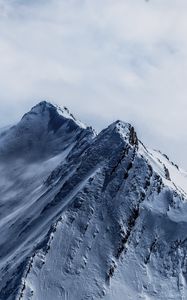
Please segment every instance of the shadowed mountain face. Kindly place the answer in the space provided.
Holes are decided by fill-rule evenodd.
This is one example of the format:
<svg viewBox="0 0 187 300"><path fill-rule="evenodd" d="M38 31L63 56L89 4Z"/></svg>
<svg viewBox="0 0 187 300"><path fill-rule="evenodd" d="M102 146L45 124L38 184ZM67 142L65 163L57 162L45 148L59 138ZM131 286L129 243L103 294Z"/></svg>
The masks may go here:
<svg viewBox="0 0 187 300"><path fill-rule="evenodd" d="M68 300L104 299L108 300L153 299L187 299L187 255L187 174L159 152L147 149L138 139L134 128L128 123L117 121L97 135L91 128L85 126L74 118L66 108L60 109L46 102L42 102L25 115L18 124L0 134L0 168L1 172L0 187L0 265L1 272L0 289L0 299Z"/></svg>
<svg viewBox="0 0 187 300"><path fill-rule="evenodd" d="M74 119L66 107L62 110L45 101L32 108L31 111L24 115L20 122L16 125L5 131L1 132L0 137L0 158L6 158L6 157L15 159L20 158L36 160L54 156L62 152L68 145L72 144L83 134L93 135L93 131Z"/></svg>

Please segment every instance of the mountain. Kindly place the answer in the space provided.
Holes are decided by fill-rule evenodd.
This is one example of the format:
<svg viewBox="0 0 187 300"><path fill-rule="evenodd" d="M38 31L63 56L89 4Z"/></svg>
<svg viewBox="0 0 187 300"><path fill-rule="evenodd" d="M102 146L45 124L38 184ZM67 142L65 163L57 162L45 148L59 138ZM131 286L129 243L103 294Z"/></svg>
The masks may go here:
<svg viewBox="0 0 187 300"><path fill-rule="evenodd" d="M0 300L92 300L96 299L113 300L177 300L187 299L187 173L171 162L167 156L158 151L147 149L138 138L134 128L130 124L120 121L116 121L98 134L90 127L83 125L66 108L60 109L45 101L31 109L18 124L0 131L0 168L1 172L0 189L0 266L1 273L0 286Z"/></svg>

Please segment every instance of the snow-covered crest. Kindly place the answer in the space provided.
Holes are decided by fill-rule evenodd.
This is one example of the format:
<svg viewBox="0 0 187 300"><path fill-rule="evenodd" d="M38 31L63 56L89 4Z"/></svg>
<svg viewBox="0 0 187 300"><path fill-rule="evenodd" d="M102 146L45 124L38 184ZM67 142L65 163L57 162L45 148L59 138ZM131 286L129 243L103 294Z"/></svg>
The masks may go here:
<svg viewBox="0 0 187 300"><path fill-rule="evenodd" d="M43 102L36 106L16 125L0 137L1 157L6 154L6 159L0 159L1 178L0 183L0 204L1 208L0 233L0 266L2 277L0 284L0 299L10 300L21 299L29 300L84 299L128 300L141 299L159 300L172 299L187 299L187 258L187 218L186 173L169 161L167 157L158 152L148 149L138 140L135 130L130 124L119 121L113 123L96 136L90 127L82 127L66 109L59 110L48 102ZM29 159L28 153L36 154ZM14 155L9 150L11 145Z"/></svg>
<svg viewBox="0 0 187 300"><path fill-rule="evenodd" d="M64 106L62 108L55 104L51 104L50 102L46 101L41 101L41 102L32 108L30 112L26 114L26 115L34 113L38 113L39 114L45 111L49 111L48 112L56 110L57 113L64 118L73 120L78 126L84 128L84 130L87 126L83 123L74 117L72 113L70 112L68 108Z"/></svg>

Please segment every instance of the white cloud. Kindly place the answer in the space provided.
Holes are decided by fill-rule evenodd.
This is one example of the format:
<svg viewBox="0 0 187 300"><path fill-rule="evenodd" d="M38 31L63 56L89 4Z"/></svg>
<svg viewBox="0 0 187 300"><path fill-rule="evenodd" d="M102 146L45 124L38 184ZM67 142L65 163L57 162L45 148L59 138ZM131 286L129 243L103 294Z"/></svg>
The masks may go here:
<svg viewBox="0 0 187 300"><path fill-rule="evenodd" d="M147 1L141 0L52 0L38 1L28 0L16 1L0 0L0 98L1 104L0 119L1 126L17 119L36 102L46 98L59 104L67 106L84 121L91 124L100 129L115 119L121 119L131 121L138 129L139 134L144 141L151 146L160 148L170 154L172 158L187 168L186 149L187 132L186 117L187 103L186 99L187 93L187 42L186 38L187 26L187 20L186 16L187 4L186 0L151 0Z"/></svg>

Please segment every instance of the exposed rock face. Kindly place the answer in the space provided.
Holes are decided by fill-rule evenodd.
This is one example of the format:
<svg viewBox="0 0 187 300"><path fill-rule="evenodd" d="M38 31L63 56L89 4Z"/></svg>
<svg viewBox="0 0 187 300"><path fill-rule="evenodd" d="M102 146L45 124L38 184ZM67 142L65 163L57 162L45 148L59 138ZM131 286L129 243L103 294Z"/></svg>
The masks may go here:
<svg viewBox="0 0 187 300"><path fill-rule="evenodd" d="M92 129L83 125L72 116L66 108L61 111L47 102L42 102L25 115L18 125L4 133L0 139L1 158L10 157L0 163L2 177L1 181L0 260L1 275L0 288L0 299L27 299L40 300L67 299L71 300L96 299L116 300L145 299L187 299L187 204L186 200L187 184L186 174L169 161L167 157L158 152L146 149L138 139L134 128L127 123L118 120L96 136ZM33 141L28 148L28 138ZM17 143L22 139L22 144Z"/></svg>

